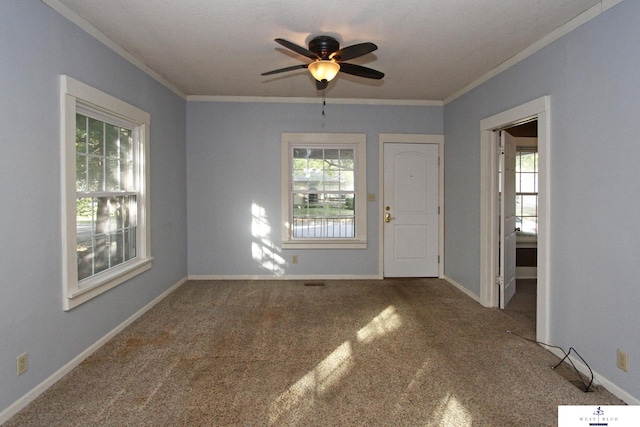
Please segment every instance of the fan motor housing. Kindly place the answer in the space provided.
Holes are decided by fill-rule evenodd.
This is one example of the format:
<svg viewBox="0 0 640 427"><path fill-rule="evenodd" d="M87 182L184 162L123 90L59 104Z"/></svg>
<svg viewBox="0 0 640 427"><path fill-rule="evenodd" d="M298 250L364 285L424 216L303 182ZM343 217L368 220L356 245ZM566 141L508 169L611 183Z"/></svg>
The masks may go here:
<svg viewBox="0 0 640 427"><path fill-rule="evenodd" d="M335 38L328 36L318 36L309 41L309 50L319 55L323 59L328 59L330 54L337 51L340 47L339 43Z"/></svg>

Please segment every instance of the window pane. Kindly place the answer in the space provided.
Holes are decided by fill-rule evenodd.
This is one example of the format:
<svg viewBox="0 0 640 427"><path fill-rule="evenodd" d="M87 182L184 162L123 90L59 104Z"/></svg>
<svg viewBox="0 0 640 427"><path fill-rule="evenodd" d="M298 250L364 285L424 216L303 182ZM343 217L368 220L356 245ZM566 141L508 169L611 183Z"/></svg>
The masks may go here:
<svg viewBox="0 0 640 427"><path fill-rule="evenodd" d="M516 172L537 172L537 153L533 152L519 152L518 155L519 160L516 165Z"/></svg>
<svg viewBox="0 0 640 427"><path fill-rule="evenodd" d="M94 207L94 232L96 235L101 234L108 234L109 230L109 197L98 197L93 199Z"/></svg>
<svg viewBox="0 0 640 427"><path fill-rule="evenodd" d="M106 159L106 186L105 191L114 191L121 190L120 181L120 159Z"/></svg>
<svg viewBox="0 0 640 427"><path fill-rule="evenodd" d="M111 235L111 240L110 267L120 264L124 261L124 253L125 249L124 247L123 232L119 231Z"/></svg>
<svg viewBox="0 0 640 427"><path fill-rule="evenodd" d="M519 190L517 187L516 191L526 193L536 193L536 187L537 181L536 183L537 174L531 173L520 173L520 180L516 183L519 184Z"/></svg>
<svg viewBox="0 0 640 427"><path fill-rule="evenodd" d="M136 228L132 227L131 229L125 230L124 235L124 260L128 260L132 259L136 257Z"/></svg>
<svg viewBox="0 0 640 427"><path fill-rule="evenodd" d="M119 127L109 124L105 124L105 156L110 157L119 157Z"/></svg>
<svg viewBox="0 0 640 427"><path fill-rule="evenodd" d="M323 159L324 157L324 150L322 149L307 149L307 153L306 154L308 159Z"/></svg>
<svg viewBox="0 0 640 427"><path fill-rule="evenodd" d="M104 159L99 157L89 157L88 162L88 191L104 191Z"/></svg>
<svg viewBox="0 0 640 427"><path fill-rule="evenodd" d="M81 280L92 275L93 273L93 249L92 242L91 238L87 239L86 238L82 239L79 238L77 242L78 272L78 280Z"/></svg>
<svg viewBox="0 0 640 427"><path fill-rule="evenodd" d="M522 212L523 216L537 216L537 196L522 195Z"/></svg>
<svg viewBox="0 0 640 427"><path fill-rule="evenodd" d="M340 177L340 190L343 191L348 191L353 192L355 189L354 184L355 186L354 172L352 171L342 171Z"/></svg>
<svg viewBox="0 0 640 427"><path fill-rule="evenodd" d="M524 236L537 236L537 217L522 217L517 219L521 221L516 224L521 230L517 235Z"/></svg>
<svg viewBox="0 0 640 427"><path fill-rule="evenodd" d="M133 161L121 161L120 166L120 189L124 191L135 191L136 189L134 182L133 165Z"/></svg>
<svg viewBox="0 0 640 427"><path fill-rule="evenodd" d="M298 193L293 195L293 223L293 237L315 237L322 238L343 237L355 237L354 194L325 193L313 194L304 194Z"/></svg>
<svg viewBox="0 0 640 427"><path fill-rule="evenodd" d="M125 209L124 227L128 227L135 228L137 224L137 201L136 196L127 196L124 200L126 211Z"/></svg>
<svg viewBox="0 0 640 427"><path fill-rule="evenodd" d="M293 151L293 155L294 159L306 159L307 157L307 149L305 148L294 148Z"/></svg>
<svg viewBox="0 0 640 427"><path fill-rule="evenodd" d="M108 236L98 236L95 240L94 263L94 275L109 268L109 247Z"/></svg>
<svg viewBox="0 0 640 427"><path fill-rule="evenodd" d="M83 155L77 155L76 158L76 191L88 191L87 174L87 167L86 160L87 162L87 157Z"/></svg>
<svg viewBox="0 0 640 427"><path fill-rule="evenodd" d="M334 159L338 160L340 157L340 150L338 149L325 149L324 152L324 158L327 159Z"/></svg>
<svg viewBox="0 0 640 427"><path fill-rule="evenodd" d="M136 256L136 237L135 214L130 211L136 207L135 196L118 196L114 197L80 198L77 202L77 236L78 276L79 280L83 279L129 260Z"/></svg>
<svg viewBox="0 0 640 427"><path fill-rule="evenodd" d="M122 230L124 227L124 218L126 214L125 211L126 207L124 203L124 197L114 197L111 201L113 216L113 224L112 229L118 230Z"/></svg>
<svg viewBox="0 0 640 427"><path fill-rule="evenodd" d="M87 139L87 117L79 114L76 114L76 153L82 154L86 154L87 144L86 137Z"/></svg>
<svg viewBox="0 0 640 427"><path fill-rule="evenodd" d="M89 126L88 149L88 153L93 155L104 156L104 123L98 120L91 118L88 119Z"/></svg>
<svg viewBox="0 0 640 427"><path fill-rule="evenodd" d="M293 180L293 190L296 191L305 191L310 189L309 181L307 176L303 175L294 175Z"/></svg>
<svg viewBox="0 0 640 427"><path fill-rule="evenodd" d="M133 160L133 139L132 141L133 132L130 130L124 128L120 128L119 144L120 148L120 158L127 160Z"/></svg>
<svg viewBox="0 0 640 427"><path fill-rule="evenodd" d="M93 207L93 198L79 198L76 202L76 214L77 234L78 240L82 240L88 238L92 235Z"/></svg>
<svg viewBox="0 0 640 427"><path fill-rule="evenodd" d="M353 169L354 151L353 149L340 149L340 159L345 160L350 160L351 165L351 169Z"/></svg>

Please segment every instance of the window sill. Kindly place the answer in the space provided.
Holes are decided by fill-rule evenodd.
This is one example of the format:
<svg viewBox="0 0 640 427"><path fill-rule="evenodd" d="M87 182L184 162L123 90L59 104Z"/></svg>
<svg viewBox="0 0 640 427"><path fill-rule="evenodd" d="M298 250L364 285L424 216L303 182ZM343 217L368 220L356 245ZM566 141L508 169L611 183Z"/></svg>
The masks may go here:
<svg viewBox="0 0 640 427"><path fill-rule="evenodd" d="M367 249L367 242L358 240L323 240L317 239L312 241L307 240L301 241L290 241L282 243L282 248L285 249Z"/></svg>
<svg viewBox="0 0 640 427"><path fill-rule="evenodd" d="M147 258L134 260L113 269L106 271L104 277L98 274L83 284L81 288L73 292L66 293L64 301L64 310L68 311L89 300L138 275L150 269L152 265L153 258Z"/></svg>

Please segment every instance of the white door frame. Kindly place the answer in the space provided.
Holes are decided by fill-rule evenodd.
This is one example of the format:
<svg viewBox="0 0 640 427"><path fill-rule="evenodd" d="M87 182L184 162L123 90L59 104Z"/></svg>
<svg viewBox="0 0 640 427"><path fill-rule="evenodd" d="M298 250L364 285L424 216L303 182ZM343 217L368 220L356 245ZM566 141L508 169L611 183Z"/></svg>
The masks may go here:
<svg viewBox="0 0 640 427"><path fill-rule="evenodd" d="M534 119L538 120L538 157L539 161L538 180L539 191L538 196L538 235L537 252L538 256L537 279L537 320L536 325L537 341L549 343L549 300L550 206L550 96L545 96L482 120L480 124L481 136L481 218L480 252L481 256L480 285L480 303L486 307L499 307L499 299L495 279L498 273L497 252L498 238L498 198L497 189L498 169L496 151L497 143L495 130L501 129Z"/></svg>
<svg viewBox="0 0 640 427"><path fill-rule="evenodd" d="M380 279L384 278L384 237L383 233L384 227L383 219L384 213L384 143L391 143L438 144L439 170L439 186L438 190L439 194L438 240L439 263L438 274L441 279L444 275L444 135L410 134L379 134L379 179L378 202L378 232L379 250L379 271L378 275Z"/></svg>

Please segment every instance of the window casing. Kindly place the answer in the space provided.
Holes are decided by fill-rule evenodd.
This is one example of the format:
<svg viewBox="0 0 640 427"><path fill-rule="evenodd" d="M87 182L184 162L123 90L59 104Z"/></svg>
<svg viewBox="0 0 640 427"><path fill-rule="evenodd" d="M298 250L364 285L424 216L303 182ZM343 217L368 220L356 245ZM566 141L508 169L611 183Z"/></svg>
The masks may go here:
<svg viewBox="0 0 640 427"><path fill-rule="evenodd" d="M282 241L283 248L366 248L366 134L299 133L282 133L282 156L282 206L283 224Z"/></svg>
<svg viewBox="0 0 640 427"><path fill-rule="evenodd" d="M148 140L150 116L145 112L67 76L61 76L62 134L62 221L64 310L69 310L151 268L150 244L148 228Z"/></svg>

